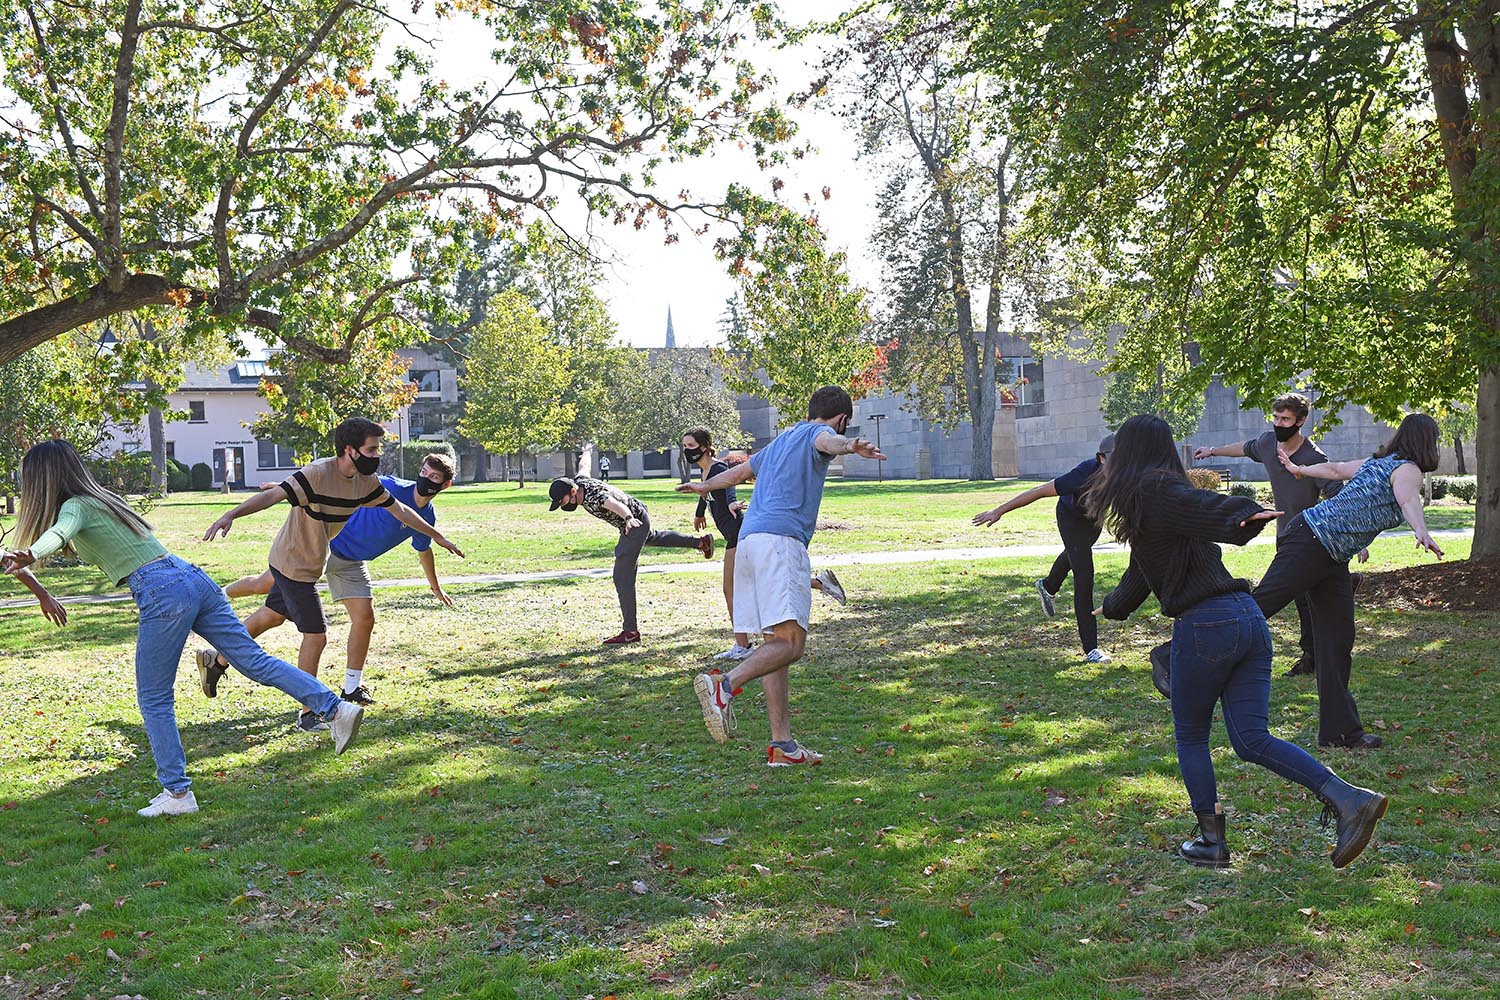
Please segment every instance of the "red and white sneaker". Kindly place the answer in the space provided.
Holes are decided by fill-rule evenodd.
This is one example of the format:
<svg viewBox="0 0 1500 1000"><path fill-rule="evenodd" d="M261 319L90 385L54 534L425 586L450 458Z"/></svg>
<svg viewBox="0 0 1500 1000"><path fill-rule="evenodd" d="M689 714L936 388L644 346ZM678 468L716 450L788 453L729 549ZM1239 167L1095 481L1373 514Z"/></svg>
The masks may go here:
<svg viewBox="0 0 1500 1000"><path fill-rule="evenodd" d="M793 751L789 752L774 744L768 745L768 766L776 767L798 765L820 765L823 760L823 755L809 749L798 743Z"/></svg>
<svg viewBox="0 0 1500 1000"><path fill-rule="evenodd" d="M726 743L735 727L735 721L731 693L727 688L723 675L717 670L695 676L694 688L701 705L706 726L713 739L719 743Z"/></svg>
<svg viewBox="0 0 1500 1000"><path fill-rule="evenodd" d="M608 645L620 645L637 643L641 641L641 634L637 631L623 631L615 636L603 640L601 644Z"/></svg>

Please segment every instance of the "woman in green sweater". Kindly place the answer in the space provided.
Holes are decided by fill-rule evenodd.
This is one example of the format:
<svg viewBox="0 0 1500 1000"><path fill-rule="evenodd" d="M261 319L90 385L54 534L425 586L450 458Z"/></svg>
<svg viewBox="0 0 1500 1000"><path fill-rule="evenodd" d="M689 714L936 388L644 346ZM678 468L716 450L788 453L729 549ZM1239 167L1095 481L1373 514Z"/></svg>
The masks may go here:
<svg viewBox="0 0 1500 1000"><path fill-rule="evenodd" d="M103 488L91 477L71 444L53 440L32 447L22 461L21 512L16 531L17 551L4 553L0 569L18 576L37 560L62 550L98 567L111 582L128 586L140 612L136 660L137 699L163 791L138 813L143 816L179 815L198 811L174 714L174 680L189 631L196 632L221 652L235 668L252 679L285 692L329 722L336 753L341 753L357 738L363 708L345 701L314 677L265 652L247 633L222 591L201 569L171 554L155 538L149 525L115 494Z"/></svg>

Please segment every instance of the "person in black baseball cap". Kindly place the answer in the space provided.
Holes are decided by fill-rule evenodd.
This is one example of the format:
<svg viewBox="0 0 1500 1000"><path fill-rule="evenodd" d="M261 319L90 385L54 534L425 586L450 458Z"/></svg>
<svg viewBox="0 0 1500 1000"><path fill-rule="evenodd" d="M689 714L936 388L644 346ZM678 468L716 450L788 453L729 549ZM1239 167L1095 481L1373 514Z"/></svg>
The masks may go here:
<svg viewBox="0 0 1500 1000"><path fill-rule="evenodd" d="M1047 577L1036 581L1035 585L1045 615L1051 618L1055 613L1054 599L1070 572L1074 578L1073 604L1078 631L1086 662L1110 663L1110 656L1098 646L1097 620L1093 613L1093 568L1092 547L1101 535L1101 526L1087 515L1081 499L1114 448L1115 435L1109 434L1099 441L1096 454L1060 477L1021 493L997 507L974 516L972 523L982 526L993 525L1005 514L1046 497L1057 496L1056 523L1065 548L1056 558Z"/></svg>
<svg viewBox="0 0 1500 1000"><path fill-rule="evenodd" d="M639 557L645 546L696 548L708 559L715 552L712 534L694 536L672 531L652 530L647 508L640 500L603 481L580 475L575 477L554 479L549 489L551 504L549 510L573 511L580 507L619 530L620 536L615 548L613 578L623 618L623 627L621 633L603 641L609 646L639 642L635 585Z"/></svg>

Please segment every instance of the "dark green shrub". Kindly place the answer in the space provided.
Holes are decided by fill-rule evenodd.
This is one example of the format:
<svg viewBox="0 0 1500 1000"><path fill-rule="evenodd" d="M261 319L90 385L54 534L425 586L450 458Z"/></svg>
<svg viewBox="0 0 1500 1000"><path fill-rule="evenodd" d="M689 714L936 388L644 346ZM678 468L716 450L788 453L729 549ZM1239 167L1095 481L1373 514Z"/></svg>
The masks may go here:
<svg viewBox="0 0 1500 1000"><path fill-rule="evenodd" d="M1445 498L1449 491L1450 487L1450 481L1449 477L1443 476L1433 476L1430 481L1431 500L1435 501Z"/></svg>
<svg viewBox="0 0 1500 1000"><path fill-rule="evenodd" d="M213 471L208 464L200 462L194 464L191 468L190 473L191 489L204 491L213 489Z"/></svg>
<svg viewBox="0 0 1500 1000"><path fill-rule="evenodd" d="M191 475L188 467L172 459L168 459L167 470L168 488L175 493L191 489Z"/></svg>
<svg viewBox="0 0 1500 1000"><path fill-rule="evenodd" d="M460 468L459 457L451 444L445 441L408 441L404 445L388 437L384 443L379 474L397 476L410 480L415 479L419 472L425 455L436 452L447 455L453 462L456 471Z"/></svg>
<svg viewBox="0 0 1500 1000"><path fill-rule="evenodd" d="M1449 490L1457 498L1468 504L1475 504L1477 497L1477 479L1473 476L1458 476L1449 478Z"/></svg>
<svg viewBox="0 0 1500 1000"><path fill-rule="evenodd" d="M1258 490L1254 483L1246 482L1232 482L1228 488L1228 494L1232 496L1249 498L1254 499L1257 495Z"/></svg>

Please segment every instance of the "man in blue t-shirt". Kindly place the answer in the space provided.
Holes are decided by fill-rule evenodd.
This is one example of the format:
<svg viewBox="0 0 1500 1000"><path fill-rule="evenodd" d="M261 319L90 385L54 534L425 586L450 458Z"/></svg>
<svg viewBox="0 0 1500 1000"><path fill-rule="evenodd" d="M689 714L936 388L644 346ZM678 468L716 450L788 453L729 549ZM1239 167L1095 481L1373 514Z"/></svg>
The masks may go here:
<svg viewBox="0 0 1500 1000"><path fill-rule="evenodd" d="M375 622L372 583L367 563L409 540L419 557L431 591L447 607L453 604L437 577L430 538L405 525L382 508L359 508L330 543L325 574L331 598L344 604L351 620L347 647L346 676L341 697L364 706L374 702L369 691L361 681ZM431 500L452 485L456 470L449 456L436 452L425 456L417 480L408 481L388 476L378 477L385 489L430 525L436 525L437 516ZM269 593L273 581L269 571L258 576L241 578L224 589L230 598ZM227 665L220 660L214 664L220 676Z"/></svg>
<svg viewBox="0 0 1500 1000"><path fill-rule="evenodd" d="M827 385L811 395L807 420L793 426L750 460L700 482L680 485L678 491L703 495L757 478L754 496L740 529L734 576L733 628L737 632L765 635L763 643L725 675L716 670L695 677L695 686L708 730L717 742L726 742L734 726L732 702L747 681L762 679L771 731L768 765L820 764L823 756L800 745L790 733L788 666L802 657L810 618L811 591L808 585L811 570L807 547L814 532L828 467L834 456L852 454L882 461L885 457L866 439L844 437L854 407L850 395L841 387Z"/></svg>

